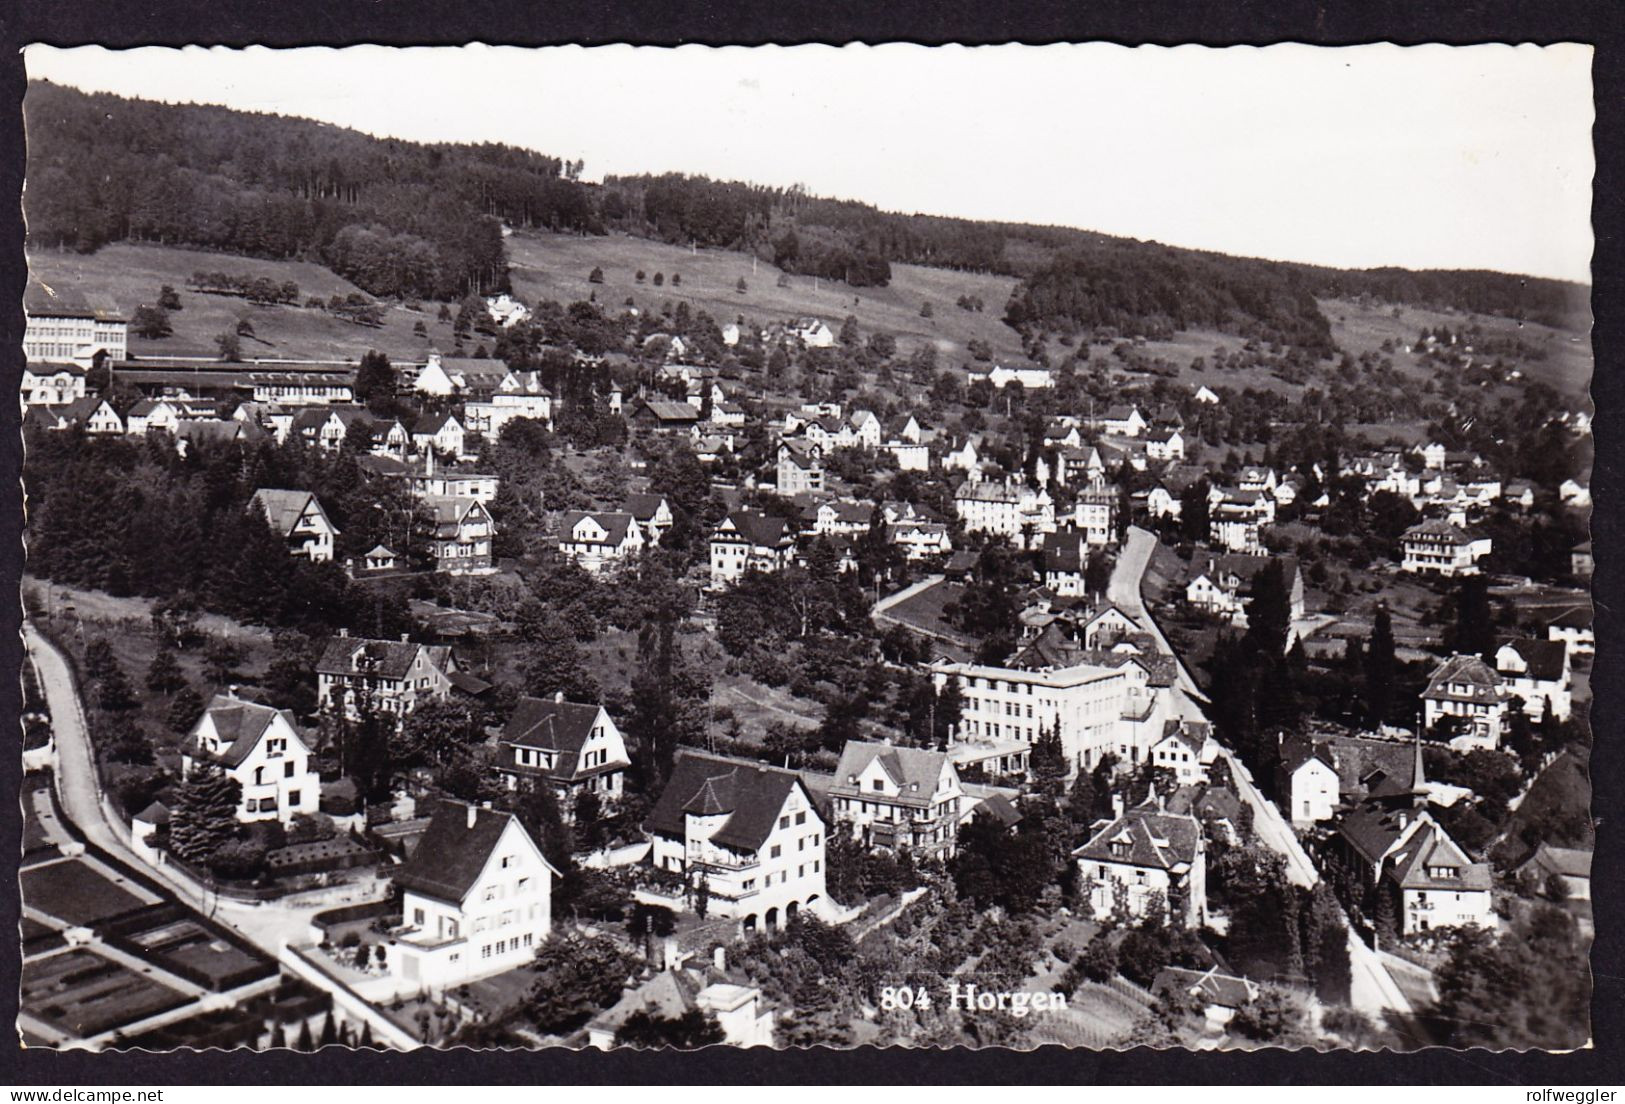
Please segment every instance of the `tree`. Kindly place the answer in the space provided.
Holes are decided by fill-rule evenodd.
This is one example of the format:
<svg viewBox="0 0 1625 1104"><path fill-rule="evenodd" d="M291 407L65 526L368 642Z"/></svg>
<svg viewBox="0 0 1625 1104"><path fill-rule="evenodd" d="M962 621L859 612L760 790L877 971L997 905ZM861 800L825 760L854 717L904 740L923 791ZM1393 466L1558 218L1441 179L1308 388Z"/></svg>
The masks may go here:
<svg viewBox="0 0 1625 1104"><path fill-rule="evenodd" d="M714 1017L696 1007L675 1018L654 1015L641 1009L630 1016L616 1032L615 1039L616 1044L643 1049L656 1049L666 1047L693 1049L724 1042L726 1037L722 1029Z"/></svg>
<svg viewBox="0 0 1625 1104"><path fill-rule="evenodd" d="M639 903L635 904L627 922L628 932L633 938L643 941L645 960L653 966L656 962L656 940L665 938L676 930L676 914L662 906Z"/></svg>
<svg viewBox="0 0 1625 1104"><path fill-rule="evenodd" d="M1368 721L1374 725L1386 724L1392 719L1396 694L1396 670L1395 643L1389 611L1385 603L1380 605L1375 615L1364 658L1364 694Z"/></svg>
<svg viewBox="0 0 1625 1104"><path fill-rule="evenodd" d="M586 703L598 701L600 694L600 687L588 667L572 632L561 618L546 619L539 627L539 635L532 641L521 669L526 693L537 697L550 698L561 692L568 700Z"/></svg>
<svg viewBox="0 0 1625 1104"><path fill-rule="evenodd" d="M247 317L239 320L236 327L236 334L241 337L247 337L251 338L255 336L254 328L251 322Z"/></svg>
<svg viewBox="0 0 1625 1104"><path fill-rule="evenodd" d="M122 669L116 667L97 683L96 704L102 710L112 712L121 712L135 707L138 703L134 690Z"/></svg>
<svg viewBox="0 0 1625 1104"><path fill-rule="evenodd" d="M145 681L146 686L150 691L168 696L186 686L186 680L172 650L167 647L161 647L155 653L149 666Z"/></svg>
<svg viewBox="0 0 1625 1104"><path fill-rule="evenodd" d="M930 301L925 301L920 308L920 316L927 319L934 317L934 309Z"/></svg>
<svg viewBox="0 0 1625 1104"><path fill-rule="evenodd" d="M449 698L421 703L402 721L398 735L393 741L391 757L397 767L414 763L444 766L467 755L485 739L482 720L466 702Z"/></svg>
<svg viewBox="0 0 1625 1104"><path fill-rule="evenodd" d="M242 361L241 340L236 332L223 332L215 337L215 341L219 356L222 361L233 363Z"/></svg>
<svg viewBox="0 0 1625 1104"><path fill-rule="evenodd" d="M1306 1011L1301 1001L1291 993L1274 986L1262 986L1256 998L1238 1010L1228 1027L1243 1038L1258 1042L1290 1045L1304 1038L1308 1023Z"/></svg>
<svg viewBox="0 0 1625 1104"><path fill-rule="evenodd" d="M167 311L160 307L141 305L134 311L129 324L130 331L144 339L155 340L170 336L173 332Z"/></svg>
<svg viewBox="0 0 1625 1104"><path fill-rule="evenodd" d="M165 311L180 311L182 307L182 302L175 288L165 283L161 287L157 302L158 308Z"/></svg>
<svg viewBox="0 0 1625 1104"><path fill-rule="evenodd" d="M89 681L97 681L118 669L118 663L110 643L105 637L95 637L87 644L83 658L84 674Z"/></svg>
<svg viewBox="0 0 1625 1104"><path fill-rule="evenodd" d="M681 277L680 273L674 273L671 279L673 286L681 286Z"/></svg>
<svg viewBox="0 0 1625 1104"><path fill-rule="evenodd" d="M241 652L229 639L221 638L212 643L205 652L205 660L203 672L205 679L218 686L229 684L236 675L236 666L242 659Z"/></svg>
<svg viewBox="0 0 1625 1104"><path fill-rule="evenodd" d="M358 366L353 391L356 400L371 407L375 400L384 401L395 399L397 390L397 376L387 357L376 350L370 350L362 358Z"/></svg>
<svg viewBox="0 0 1625 1104"><path fill-rule="evenodd" d="M590 284L603 284L605 280L605 276L601 267L595 266L591 271L588 278Z"/></svg>
<svg viewBox="0 0 1625 1104"><path fill-rule="evenodd" d="M193 768L178 784L171 819L169 838L171 850L182 860L193 863L205 863L216 852L235 837L238 827L237 814L241 798L241 789L238 783L212 762L194 763Z"/></svg>
<svg viewBox="0 0 1625 1104"><path fill-rule="evenodd" d="M749 289L745 278L740 277L736 284L736 291L741 294L744 294Z"/></svg>
<svg viewBox="0 0 1625 1104"><path fill-rule="evenodd" d="M1247 607L1248 628L1244 639L1255 647L1262 656L1280 657L1286 650L1291 620L1291 610L1282 561L1277 557L1273 557L1254 577Z"/></svg>
<svg viewBox="0 0 1625 1104"><path fill-rule="evenodd" d="M654 286L659 287L664 284L665 278L663 272L657 272L653 278L653 282ZM673 283L676 284L680 282L680 277L673 276Z"/></svg>
<svg viewBox="0 0 1625 1104"><path fill-rule="evenodd" d="M1488 580L1482 575L1464 577L1458 585L1455 595L1455 617L1453 630L1449 635L1449 645L1457 654L1482 656L1488 662L1492 662L1496 648L1496 633L1488 593Z"/></svg>
<svg viewBox="0 0 1625 1104"><path fill-rule="evenodd" d="M552 934L538 949L532 968L537 979L526 1000L525 1011L538 1029L553 1033L563 1033L577 1028L616 1000L637 969L637 962L609 935L588 936L572 931Z"/></svg>
<svg viewBox="0 0 1625 1104"><path fill-rule="evenodd" d="M183 686L174 696L166 713L165 720L171 731L177 734L188 734L204 713L205 704L199 694L189 686Z"/></svg>

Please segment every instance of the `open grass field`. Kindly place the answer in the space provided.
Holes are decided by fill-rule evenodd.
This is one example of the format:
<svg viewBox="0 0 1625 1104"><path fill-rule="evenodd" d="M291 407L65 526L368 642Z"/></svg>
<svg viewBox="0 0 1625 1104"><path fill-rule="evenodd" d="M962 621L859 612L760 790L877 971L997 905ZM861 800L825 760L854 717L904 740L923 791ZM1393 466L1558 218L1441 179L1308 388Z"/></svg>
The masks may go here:
<svg viewBox="0 0 1625 1104"><path fill-rule="evenodd" d="M707 312L722 326L741 316L761 324L798 317L818 317L837 331L847 315L855 316L864 335L879 332L892 334L905 354L926 341L936 345L941 364L958 364L969 359L965 345L974 338L987 342L997 358L1009 363L1022 359L1017 335L1001 321L1004 306L1015 285L1014 278L893 264L891 284L883 288L855 288L802 276L791 276L788 288L777 287L780 271L770 264L736 252L688 249L624 235L593 237L519 231L507 239L514 293L527 303L550 298L566 304L596 293L599 304L618 307L630 296L640 309L658 311L664 303L686 301L692 310ZM960 296L979 296L986 306L982 312L968 312L954 304ZM596 285L587 280L594 266L603 269L605 283ZM932 303L933 318L925 318L919 313L924 302ZM657 271L667 277L663 288L651 284ZM640 286L635 277L640 268L648 278ZM681 274L681 286L672 287L672 275ZM743 294L736 289L742 277L748 286Z"/></svg>
<svg viewBox="0 0 1625 1104"><path fill-rule="evenodd" d="M215 338L247 318L256 336L242 339L242 358L356 361L371 348L383 351L395 362L420 362L433 341L449 349L453 342L450 325L435 322L437 306L427 305L423 314L387 304L383 329L358 326L319 310L297 306L253 305L241 298L192 292L185 283L195 270L215 271L296 283L301 298L356 294L360 290L328 269L313 263L257 259L153 244L115 243L90 254L40 249L29 254L30 275L58 291L72 290L109 296L128 317L139 305L155 303L162 285L172 285L180 295L182 310L171 313L172 336L155 341L130 335L129 350L132 357L214 357L217 353ZM413 336L413 324L421 319L429 329L429 341Z"/></svg>

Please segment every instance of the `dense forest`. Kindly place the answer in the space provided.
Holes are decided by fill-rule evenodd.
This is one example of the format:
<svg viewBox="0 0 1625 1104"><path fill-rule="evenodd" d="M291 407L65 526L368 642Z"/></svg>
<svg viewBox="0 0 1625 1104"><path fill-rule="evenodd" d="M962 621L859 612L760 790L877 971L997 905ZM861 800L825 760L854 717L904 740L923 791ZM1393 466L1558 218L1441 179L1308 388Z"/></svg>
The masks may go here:
<svg viewBox="0 0 1625 1104"><path fill-rule="evenodd" d="M864 286L885 286L893 264L915 264L1020 277L1007 317L1018 329L1095 329L1147 335L1188 326L1212 326L1320 353L1330 348L1329 328L1315 297L1354 296L1572 325L1585 319L1587 289L1573 284L1486 272L1347 271L1230 257L1070 229L885 212L860 202L811 196L801 187L781 188L673 174L613 177L598 185L581 182L582 164L502 145L421 144L374 137L322 123L208 106L163 104L79 91L36 80L26 96L29 183L25 203L31 245L92 251L111 241L150 241L262 257L321 262L376 296L447 300L508 289L503 226L598 235L613 230L673 243L750 252L789 271Z"/></svg>

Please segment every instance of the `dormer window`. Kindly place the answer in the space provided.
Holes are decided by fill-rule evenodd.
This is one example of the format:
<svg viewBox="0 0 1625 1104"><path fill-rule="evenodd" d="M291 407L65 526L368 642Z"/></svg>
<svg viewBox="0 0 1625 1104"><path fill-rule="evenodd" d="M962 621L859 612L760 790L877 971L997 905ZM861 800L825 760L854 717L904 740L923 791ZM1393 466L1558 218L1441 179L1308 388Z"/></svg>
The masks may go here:
<svg viewBox="0 0 1625 1104"><path fill-rule="evenodd" d="M1125 841L1115 841L1110 844L1111 852L1115 858L1125 858L1128 856L1130 849L1129 843Z"/></svg>
<svg viewBox="0 0 1625 1104"><path fill-rule="evenodd" d="M872 782L872 789L876 791L880 791L884 789L884 782L880 779L874 779Z"/></svg>

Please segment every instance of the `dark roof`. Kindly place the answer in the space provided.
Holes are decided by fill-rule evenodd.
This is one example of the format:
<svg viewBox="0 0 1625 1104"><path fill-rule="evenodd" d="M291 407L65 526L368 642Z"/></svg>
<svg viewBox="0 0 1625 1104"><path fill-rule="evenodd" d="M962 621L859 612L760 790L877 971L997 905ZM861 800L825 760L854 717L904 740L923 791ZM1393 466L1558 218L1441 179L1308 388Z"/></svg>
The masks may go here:
<svg viewBox="0 0 1625 1104"><path fill-rule="evenodd" d="M217 762L230 769L241 765L259 742L263 734L280 712L297 736L297 730L291 714L260 704L239 699L226 694L216 694L209 704L204 717L211 720L219 740L226 746L218 753L203 752L198 746L196 734L204 721L200 720L187 741L184 749L188 755Z"/></svg>
<svg viewBox="0 0 1625 1104"><path fill-rule="evenodd" d="M1488 891L1491 887L1491 876L1488 864L1472 862L1443 830L1432 825L1426 825L1418 830L1395 856L1389 876L1403 889L1459 891L1465 890ZM1459 871L1455 876L1439 877L1432 872L1441 867Z"/></svg>
<svg viewBox="0 0 1625 1104"><path fill-rule="evenodd" d="M1445 541L1455 544L1467 544L1474 538L1460 528L1443 519L1427 519L1407 529L1401 537L1402 541L1422 540Z"/></svg>
<svg viewBox="0 0 1625 1104"><path fill-rule="evenodd" d="M436 435L449 423L456 420L454 414L449 411L443 411L439 413L427 414L420 418L413 428L413 435Z"/></svg>
<svg viewBox="0 0 1625 1104"><path fill-rule="evenodd" d="M445 901L460 903L477 881L510 821L519 823L510 813L476 807L472 827L469 823L467 803L443 799L434 812L430 823L408 860L393 874L396 886ZM529 834L520 824L520 830L529 839Z"/></svg>
<svg viewBox="0 0 1625 1104"><path fill-rule="evenodd" d="M1477 655L1455 655L1444 661L1433 673L1422 697L1431 699L1491 703L1504 699L1503 679ZM1469 687L1464 694L1451 688L1459 683Z"/></svg>
<svg viewBox="0 0 1625 1104"><path fill-rule="evenodd" d="M1130 810L1104 827L1073 852L1074 857L1099 862L1119 862L1160 869L1171 869L1177 865L1194 863L1201 840L1201 826L1193 816L1167 813L1147 804ZM1128 843L1128 851L1121 856L1113 853L1112 844Z"/></svg>
<svg viewBox="0 0 1625 1104"><path fill-rule="evenodd" d="M132 818L132 820L158 825L169 823L171 818L170 810L163 804L155 800Z"/></svg>
<svg viewBox="0 0 1625 1104"><path fill-rule="evenodd" d="M125 321L124 316L110 299L100 295L88 295L74 288L48 286L36 279L30 279L25 288L24 306L27 314L37 317L91 317L105 321Z"/></svg>
<svg viewBox="0 0 1625 1104"><path fill-rule="evenodd" d="M571 779L577 776L579 754L602 710L601 706L523 696L502 733L501 742L505 745L543 750L559 753L560 758L556 766L549 772L553 777Z"/></svg>
<svg viewBox="0 0 1625 1104"><path fill-rule="evenodd" d="M795 772L767 766L758 762L711 755L683 748L678 754L670 779L644 824L645 830L681 839L685 834L685 816L691 812L702 815L728 813L730 817L712 837L716 842L745 851L756 851L775 827L776 820L788 797L802 784Z"/></svg>
<svg viewBox="0 0 1625 1104"><path fill-rule="evenodd" d="M725 521L730 522L742 538L753 545L772 548L791 541L790 526L782 519L751 509L739 509L727 514Z"/></svg>
<svg viewBox="0 0 1625 1104"><path fill-rule="evenodd" d="M1564 642L1523 638L1512 638L1501 641L1501 647L1512 647L1523 660L1527 668L1526 677L1541 681L1556 681L1562 678L1568 648Z"/></svg>
<svg viewBox="0 0 1625 1104"><path fill-rule="evenodd" d="M333 637L329 642L316 667L317 673L334 674L354 674L359 672L352 658L360 651L369 662L365 672L386 678L400 678L405 676L421 649L425 650L432 665L444 671L450 656L450 648L442 645L424 645L407 641L386 641L352 637Z"/></svg>
<svg viewBox="0 0 1625 1104"><path fill-rule="evenodd" d="M1009 797L1002 793L993 793L975 806L974 815L986 815L993 818L1007 828L1015 826L1023 819L1023 815Z"/></svg>
<svg viewBox="0 0 1625 1104"><path fill-rule="evenodd" d="M1554 873L1567 878L1590 879L1593 860L1593 851L1589 849L1577 849L1557 847L1542 842L1524 866L1533 866L1550 873Z"/></svg>
<svg viewBox="0 0 1625 1104"><path fill-rule="evenodd" d="M634 515L630 513L575 511L567 511L561 518L559 537L561 543L576 543L577 539L574 535L574 529L584 519L591 518L606 534L602 541L585 543L597 543L613 547L621 545L635 521Z"/></svg>
<svg viewBox="0 0 1625 1104"><path fill-rule="evenodd" d="M642 522L653 519L661 504L666 502L665 496L655 493L632 493L627 495L623 509Z"/></svg>
<svg viewBox="0 0 1625 1104"><path fill-rule="evenodd" d="M628 414L629 419L646 417L660 423L690 424L699 421L699 410L691 404L686 402L659 400L646 400L640 399Z"/></svg>

